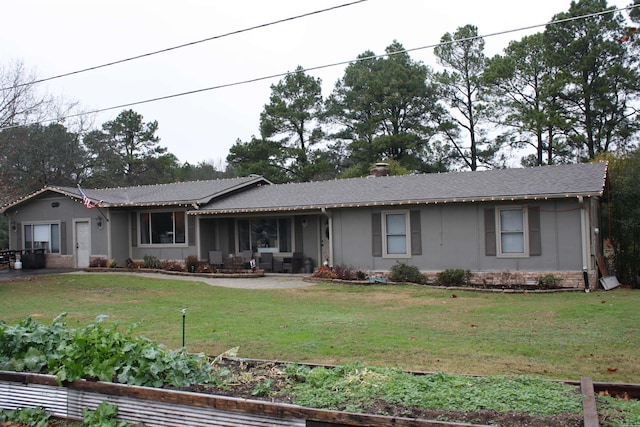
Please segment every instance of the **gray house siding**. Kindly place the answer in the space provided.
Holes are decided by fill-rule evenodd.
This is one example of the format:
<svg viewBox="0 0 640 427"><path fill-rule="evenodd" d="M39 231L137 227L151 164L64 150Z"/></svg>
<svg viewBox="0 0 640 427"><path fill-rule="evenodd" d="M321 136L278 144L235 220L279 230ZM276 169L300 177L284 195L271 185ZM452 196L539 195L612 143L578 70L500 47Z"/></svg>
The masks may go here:
<svg viewBox="0 0 640 427"><path fill-rule="evenodd" d="M89 224L90 242L89 256L100 256L106 253L108 247L106 231L106 222L103 218L103 228L99 229L97 218L100 214L96 209L90 210L80 203L65 196L44 194L28 202L6 212L10 225L9 230L10 248L16 250L25 249L24 225L29 224L59 224L60 252L46 254L46 264L50 267L76 267L74 259L76 244L75 232L74 228L76 223L83 222Z"/></svg>
<svg viewBox="0 0 640 427"><path fill-rule="evenodd" d="M460 268L475 271L546 271L550 270L569 271L582 271L582 246L580 238L580 207L576 198L565 200L504 203L456 203L390 207L383 209L365 208L336 210L332 212L334 265L347 265L355 269L379 271L387 271L398 262L414 265L423 271L439 271L450 268ZM530 218L539 221L539 230L528 223L530 251L529 256L503 257L486 253L485 208L490 208L493 213L498 207L527 207ZM382 212L410 212L412 226L412 254L402 257L383 257L376 243L376 230L382 228L373 221L381 221ZM418 237L421 251L416 251L414 240ZM415 211L419 211L419 221L413 218ZM419 233L413 233L416 226L420 229Z"/></svg>
<svg viewBox="0 0 640 427"><path fill-rule="evenodd" d="M131 241L130 234L131 227L129 222L131 216L129 212L125 210L111 210L109 213L109 226L111 250L107 258L113 259L119 267L126 266L126 260L131 257L129 241Z"/></svg>

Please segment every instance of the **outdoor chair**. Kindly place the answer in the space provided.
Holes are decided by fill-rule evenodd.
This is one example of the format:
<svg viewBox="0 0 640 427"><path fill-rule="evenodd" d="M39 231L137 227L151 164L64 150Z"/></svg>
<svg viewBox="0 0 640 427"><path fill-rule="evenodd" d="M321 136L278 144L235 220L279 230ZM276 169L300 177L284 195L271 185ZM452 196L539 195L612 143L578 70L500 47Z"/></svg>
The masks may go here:
<svg viewBox="0 0 640 427"><path fill-rule="evenodd" d="M294 273L299 273L302 267L303 254L299 252L294 252L290 258L284 258L283 267L283 272Z"/></svg>
<svg viewBox="0 0 640 427"><path fill-rule="evenodd" d="M279 273L283 272L283 259L273 258L273 272L277 272Z"/></svg>
<svg viewBox="0 0 640 427"><path fill-rule="evenodd" d="M251 268L250 264L251 260L253 257L253 251L251 250L244 250L240 252L240 255L242 259L243 264L243 268L247 269Z"/></svg>
<svg viewBox="0 0 640 427"><path fill-rule="evenodd" d="M269 271L269 272L273 271L273 253L269 252L265 252L260 254L260 257L259 268L265 271Z"/></svg>
<svg viewBox="0 0 640 427"><path fill-rule="evenodd" d="M209 251L209 264L214 267L221 267L224 265L223 254L222 256L222 251Z"/></svg>

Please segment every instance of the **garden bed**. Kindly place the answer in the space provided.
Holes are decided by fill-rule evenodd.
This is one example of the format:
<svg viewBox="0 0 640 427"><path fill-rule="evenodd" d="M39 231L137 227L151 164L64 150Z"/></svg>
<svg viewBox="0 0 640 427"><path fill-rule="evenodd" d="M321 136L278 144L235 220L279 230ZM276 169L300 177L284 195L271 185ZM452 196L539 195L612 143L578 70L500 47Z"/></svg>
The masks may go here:
<svg viewBox="0 0 640 427"><path fill-rule="evenodd" d="M257 269L255 270L245 269L241 270L223 269L219 269L214 272L191 273L184 271L176 271L160 269L140 268L130 268L116 267L112 268L104 267L88 267L83 270L87 272L106 273L153 273L180 276L189 276L211 278L249 278L264 277L265 273L264 270Z"/></svg>
<svg viewBox="0 0 640 427"><path fill-rule="evenodd" d="M131 423L141 422L148 426L296 426L408 426L499 425L504 427L521 426L589 426L587 420L598 420L594 383L587 379L572 383L545 380L526 376L477 376L403 371L397 368L382 368L357 363L339 366L314 365L234 358L235 348L215 358L178 351L171 351L142 337L131 336L131 329L124 332L104 324L104 316L98 316L95 322L80 329L67 328L62 314L47 326L28 318L13 327L0 324L0 367L21 372L0 371L0 408L10 410L25 407L43 407L56 416L78 419L86 407L95 410L103 401L117 406L121 419ZM640 408L636 405L629 410L607 409L606 418L610 420L629 416L640 422ZM640 386L617 387L614 393L626 392L630 398L638 397Z"/></svg>
<svg viewBox="0 0 640 427"><path fill-rule="evenodd" d="M373 401L365 407L351 407L349 411L311 408L293 404L291 395L281 393L287 386L284 373L285 366L277 362L229 359L220 364L219 369L227 369L238 381L225 387L205 386L195 386L171 390L80 380L58 387L54 377L46 375L0 372L0 390L10 394L1 399L8 408L31 406L43 406L59 417L80 419L83 407L95 408L101 401L107 401L118 406L121 419L131 423L142 422L148 426L216 426L231 422L236 425L257 426L266 424L276 426L428 426L497 425L505 427L526 426L534 427L551 426L573 427L585 425L582 414L566 413L549 416L491 410L457 411L438 409L430 410L391 404L381 400Z"/></svg>

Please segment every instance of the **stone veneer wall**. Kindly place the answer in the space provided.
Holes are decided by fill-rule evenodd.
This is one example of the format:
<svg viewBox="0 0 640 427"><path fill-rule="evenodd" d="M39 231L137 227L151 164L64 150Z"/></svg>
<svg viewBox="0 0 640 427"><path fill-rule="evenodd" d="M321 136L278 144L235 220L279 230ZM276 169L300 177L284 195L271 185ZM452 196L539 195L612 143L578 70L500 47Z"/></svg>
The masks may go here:
<svg viewBox="0 0 640 427"><path fill-rule="evenodd" d="M471 283L482 286L482 285L493 286L521 284L532 284L536 282L538 277L549 274L561 279L560 288L572 288L585 289L583 271L537 271L533 272L511 271L495 271L493 272L472 272L473 276ZM598 288L596 272L594 271L589 273L589 281L591 290ZM439 272L423 272L423 275L430 281L436 281L436 277Z"/></svg>
<svg viewBox="0 0 640 427"><path fill-rule="evenodd" d="M69 255L49 254L45 254L45 268L74 268L73 261L73 256Z"/></svg>

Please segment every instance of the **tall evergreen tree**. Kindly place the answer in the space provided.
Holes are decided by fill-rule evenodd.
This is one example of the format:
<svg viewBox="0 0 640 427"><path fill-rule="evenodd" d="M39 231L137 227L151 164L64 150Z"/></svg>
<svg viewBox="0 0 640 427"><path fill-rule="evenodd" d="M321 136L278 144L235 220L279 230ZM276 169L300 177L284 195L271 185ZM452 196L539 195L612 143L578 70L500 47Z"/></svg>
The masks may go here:
<svg viewBox="0 0 640 427"><path fill-rule="evenodd" d="M482 96L487 106L487 118L506 131L499 136L514 149L531 148L535 149L535 155L522 160L527 165L539 165L556 163L565 161L567 153L562 132L564 121L559 115L559 101L555 81L559 70L548 60L543 33L538 33L510 43L502 55L497 55L489 60L483 74L484 89Z"/></svg>
<svg viewBox="0 0 640 427"><path fill-rule="evenodd" d="M428 171L446 169L446 155L438 157L441 153L435 140L437 115L444 115L444 109L438 102L437 91L432 81L432 72L427 66L413 61L400 43L394 41L386 50L386 58L378 57L370 50L358 56L358 60L348 65L342 78L336 84L334 90L325 103L325 121L338 128L331 136L338 141L347 141L348 166L358 169L360 174L366 174L370 165L381 160L397 161L411 170Z"/></svg>
<svg viewBox="0 0 640 427"><path fill-rule="evenodd" d="M481 125L485 106L479 97L482 86L482 76L485 69L487 60L484 53L484 40L478 37L478 32L476 27L472 25L457 28L455 34L447 33L441 38L440 43L434 50L438 62L445 67L444 71L436 74L436 80L440 84L443 98L450 108L458 126L452 126L447 123L443 123L442 130L456 150L458 159L462 161L464 165L472 170L476 170L480 164L494 164L494 159L499 147L485 140ZM464 130L462 135L460 129Z"/></svg>
<svg viewBox="0 0 640 427"><path fill-rule="evenodd" d="M640 124L637 111L632 105L639 94L638 49L631 43L619 43L619 39L626 31L624 17L607 6L606 0L581 0L572 2L568 12L558 14L553 18L564 22L548 25L544 33L547 52L551 62L560 70L557 80L559 98L562 102L563 113L570 126L565 130L569 140L579 157L592 159L599 153L632 146Z"/></svg>
<svg viewBox="0 0 640 427"><path fill-rule="evenodd" d="M173 172L178 168L177 160L173 154L168 153L166 148L159 146L159 138L155 134L158 128L157 121L143 123L143 116L131 110L123 110L117 118L102 125L102 131L96 131L90 132L84 137L83 141L92 159L90 185L98 187L120 185L139 185L173 181Z"/></svg>
<svg viewBox="0 0 640 427"><path fill-rule="evenodd" d="M285 166L294 181L308 181L314 178L317 172L309 159L313 154L313 147L321 141L323 134L317 122L322 109L321 80L305 74L302 67L298 66L295 71L276 84L271 86L270 102L266 104L260 116L260 126L261 136L264 141L274 137L280 145L283 152L283 156L286 160Z"/></svg>

